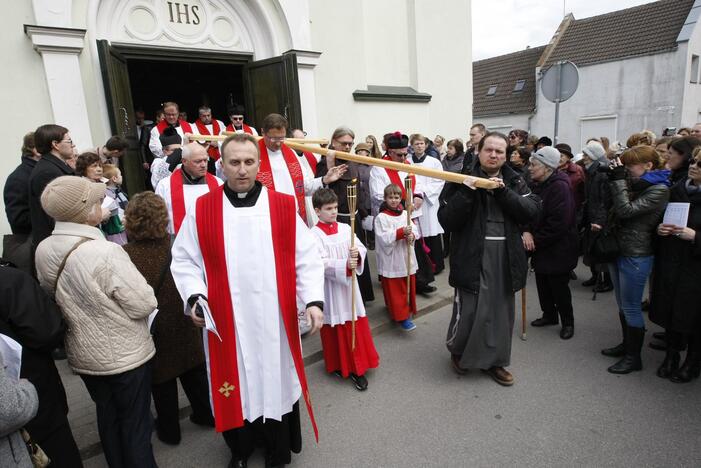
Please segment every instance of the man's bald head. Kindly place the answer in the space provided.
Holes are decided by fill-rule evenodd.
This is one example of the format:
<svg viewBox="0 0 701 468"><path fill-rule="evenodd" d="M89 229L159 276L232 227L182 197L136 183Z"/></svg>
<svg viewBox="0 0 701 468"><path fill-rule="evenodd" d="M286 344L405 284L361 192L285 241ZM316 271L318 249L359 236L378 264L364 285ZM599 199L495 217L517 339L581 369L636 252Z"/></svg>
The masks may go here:
<svg viewBox="0 0 701 468"><path fill-rule="evenodd" d="M192 142L183 146L182 151L182 160L190 160L194 157L201 157L202 155L207 156L207 151L203 146L196 142Z"/></svg>

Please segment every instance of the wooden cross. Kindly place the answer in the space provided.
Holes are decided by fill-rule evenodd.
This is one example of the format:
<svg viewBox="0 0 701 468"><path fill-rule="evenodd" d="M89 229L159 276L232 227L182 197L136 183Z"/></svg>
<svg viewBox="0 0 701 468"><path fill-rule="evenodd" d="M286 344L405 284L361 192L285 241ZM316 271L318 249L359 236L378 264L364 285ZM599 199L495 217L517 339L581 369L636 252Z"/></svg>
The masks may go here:
<svg viewBox="0 0 701 468"><path fill-rule="evenodd" d="M219 387L219 392L224 395L223 396L228 398L230 395L230 393L234 391L235 387L232 385L230 385L226 380L220 388Z"/></svg>

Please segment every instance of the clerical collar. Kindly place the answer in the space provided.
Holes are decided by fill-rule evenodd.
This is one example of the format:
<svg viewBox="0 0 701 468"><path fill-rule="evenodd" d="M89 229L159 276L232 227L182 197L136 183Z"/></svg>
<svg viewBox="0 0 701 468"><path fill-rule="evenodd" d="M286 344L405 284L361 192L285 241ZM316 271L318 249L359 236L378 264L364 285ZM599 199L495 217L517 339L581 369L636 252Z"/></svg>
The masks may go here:
<svg viewBox="0 0 701 468"><path fill-rule="evenodd" d="M232 205L237 208L244 207L251 207L255 205L262 190L262 183L256 180L252 189L247 192L236 192L229 187L227 183L224 184L224 192Z"/></svg>
<svg viewBox="0 0 701 468"><path fill-rule="evenodd" d="M338 233L338 224L337 222L327 223L320 221L319 221L316 226L321 230L328 236L333 235Z"/></svg>
<svg viewBox="0 0 701 468"><path fill-rule="evenodd" d="M204 184L205 182L205 176L200 176L202 177L196 178L192 177L185 169L186 168L182 167L181 172L183 176L183 182L187 185L197 185Z"/></svg>
<svg viewBox="0 0 701 468"><path fill-rule="evenodd" d="M414 162L419 164L423 163L427 156L427 153L424 153L423 156L420 156L415 153L414 152L413 158Z"/></svg>

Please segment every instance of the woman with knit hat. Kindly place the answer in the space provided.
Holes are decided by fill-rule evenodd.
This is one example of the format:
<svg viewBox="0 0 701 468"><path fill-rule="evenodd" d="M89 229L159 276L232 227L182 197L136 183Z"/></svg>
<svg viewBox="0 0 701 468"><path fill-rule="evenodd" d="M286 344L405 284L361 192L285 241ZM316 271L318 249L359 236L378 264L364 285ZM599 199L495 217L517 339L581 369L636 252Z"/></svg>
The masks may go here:
<svg viewBox="0 0 701 468"><path fill-rule="evenodd" d="M150 410L151 364L155 349L147 324L147 318L158 306L152 289L130 260L128 254L118 245L105 239L98 227L102 216L101 205L107 186L80 177L62 176L49 183L40 197L43 210L57 222L53 234L38 245L35 259L38 279L43 289L54 295L67 323L65 342L69 365L83 380L96 406L99 435L109 466L156 467L151 444L152 421Z"/></svg>

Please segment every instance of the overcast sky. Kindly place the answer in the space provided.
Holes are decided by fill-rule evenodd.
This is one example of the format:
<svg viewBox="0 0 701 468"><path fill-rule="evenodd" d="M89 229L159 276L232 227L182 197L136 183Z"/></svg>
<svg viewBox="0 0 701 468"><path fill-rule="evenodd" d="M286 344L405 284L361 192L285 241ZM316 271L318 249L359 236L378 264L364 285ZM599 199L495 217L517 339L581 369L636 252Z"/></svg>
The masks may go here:
<svg viewBox="0 0 701 468"><path fill-rule="evenodd" d="M593 16L650 2L649 0L568 0L500 0L472 0L472 17L473 61L505 54L525 49L527 46L534 47L547 44L559 25L563 17L563 2L567 13L572 13L576 19Z"/></svg>

